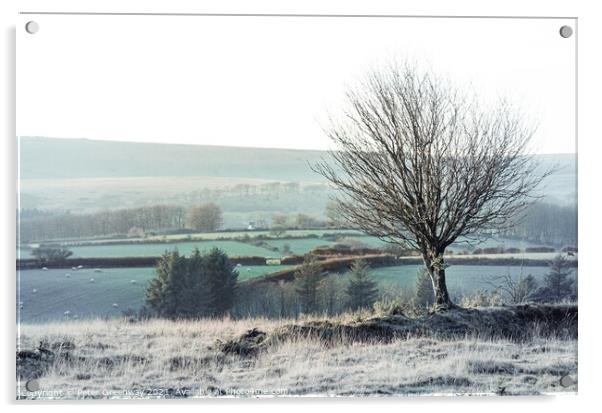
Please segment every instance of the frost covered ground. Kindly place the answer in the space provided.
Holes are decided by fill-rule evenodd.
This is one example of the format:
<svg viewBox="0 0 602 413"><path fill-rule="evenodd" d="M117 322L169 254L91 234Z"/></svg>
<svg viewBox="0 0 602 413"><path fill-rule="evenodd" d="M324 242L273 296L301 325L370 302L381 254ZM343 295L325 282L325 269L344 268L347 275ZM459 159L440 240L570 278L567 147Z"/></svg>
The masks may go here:
<svg viewBox="0 0 602 413"><path fill-rule="evenodd" d="M404 321L402 317L378 319L378 326L344 316L336 319L274 320L261 319L176 321L162 320L135 321L126 319L73 321L21 326L17 358L17 397L48 399L182 397L315 395L319 396L457 394L538 394L554 392L577 392L577 340L575 334L547 334L541 323L533 324L531 330L520 337L498 337L479 333L469 334L454 325L454 334L415 333L389 335L382 325L390 326ZM250 331L268 332L254 351L225 351L227 342ZM334 335L323 326L334 327L340 323L354 327ZM432 323L440 328L445 317ZM318 326L310 329L296 328L303 325Z"/></svg>

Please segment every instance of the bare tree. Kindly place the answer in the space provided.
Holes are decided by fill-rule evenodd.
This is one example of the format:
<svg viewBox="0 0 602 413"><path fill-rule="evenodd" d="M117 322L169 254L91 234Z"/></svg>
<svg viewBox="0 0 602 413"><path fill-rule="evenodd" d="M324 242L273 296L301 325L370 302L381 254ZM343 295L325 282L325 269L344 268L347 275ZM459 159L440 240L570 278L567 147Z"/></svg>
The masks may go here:
<svg viewBox="0 0 602 413"><path fill-rule="evenodd" d="M218 230L223 224L223 220L221 208L212 202L204 204L198 206L194 206L189 209L188 216L189 225L196 230L207 232Z"/></svg>
<svg viewBox="0 0 602 413"><path fill-rule="evenodd" d="M520 275L519 277L515 278L508 274L497 277L492 277L486 282L496 290L498 290L507 295L511 303L516 304L521 304L534 299L538 287L536 279L530 274L526 276Z"/></svg>
<svg viewBox="0 0 602 413"><path fill-rule="evenodd" d="M341 213L349 223L385 241L416 249L420 252L433 284L436 310L453 306L446 285L444 255L447 247L460 237L505 227L529 203L532 192L547 173L539 171L537 162L526 150L533 132L504 101L491 110L483 109L476 99L463 94L446 82L428 73L420 73L410 65L393 64L386 69L372 72L360 86L347 92L349 106L340 120L332 120L326 132L337 148L330 153L331 157L313 165L313 169L339 189L338 204Z"/></svg>

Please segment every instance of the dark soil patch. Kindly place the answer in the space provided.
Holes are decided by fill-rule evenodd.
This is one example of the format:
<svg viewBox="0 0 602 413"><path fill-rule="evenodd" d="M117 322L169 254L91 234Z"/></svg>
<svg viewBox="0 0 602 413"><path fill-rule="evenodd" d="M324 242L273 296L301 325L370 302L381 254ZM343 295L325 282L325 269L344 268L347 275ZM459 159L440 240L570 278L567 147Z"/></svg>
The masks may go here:
<svg viewBox="0 0 602 413"><path fill-rule="evenodd" d="M265 341L267 334L264 332L254 328L255 329L249 330L237 339L224 342L218 342L218 349L225 354L234 354L244 356L254 355L259 349L261 344Z"/></svg>

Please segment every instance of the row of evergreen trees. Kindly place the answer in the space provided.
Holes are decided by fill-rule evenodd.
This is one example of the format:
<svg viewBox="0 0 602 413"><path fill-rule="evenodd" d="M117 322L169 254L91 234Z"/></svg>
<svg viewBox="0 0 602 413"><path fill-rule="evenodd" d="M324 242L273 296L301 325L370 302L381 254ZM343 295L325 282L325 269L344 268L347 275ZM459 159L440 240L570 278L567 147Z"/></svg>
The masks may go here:
<svg viewBox="0 0 602 413"><path fill-rule="evenodd" d="M319 264L313 257L308 257L295 274L295 288L303 313L316 313L319 307L318 302L320 289L329 290L331 278L326 277ZM378 297L378 289L377 284L371 277L369 271L369 267L365 262L358 260L352 264L349 274L349 279L345 291L345 308L352 310L356 310L364 308L371 308Z"/></svg>
<svg viewBox="0 0 602 413"><path fill-rule="evenodd" d="M196 248L188 259L176 250L163 253L155 268L156 275L151 281L145 293L145 298L148 309L157 316L169 318L187 318L209 316L221 316L229 312L235 302L238 273L226 254L218 248L214 248L204 255ZM319 264L314 258L307 258L295 274L294 288L302 313L314 313L319 311L321 307L319 303L323 290L330 290L328 294L331 300L329 313L333 313L337 304L339 286L332 283L332 278L326 277ZM362 308L371 308L378 296L377 283L371 279L368 264L358 260L352 266L345 292L345 308L355 310Z"/></svg>
<svg viewBox="0 0 602 413"><path fill-rule="evenodd" d="M317 260L309 255L295 273L294 282L275 285L263 285L237 294L238 273L226 254L215 248L202 255L197 248L188 258L175 251L166 252L157 263L155 277L151 282L146 292L146 303L155 315L168 318L214 317L229 313L233 308L238 316L253 316L262 315L286 317L296 316L300 313L322 313L330 315L349 310L371 309L379 299L384 299L383 293L371 276L369 266L363 261L354 262L347 277L325 274ZM527 302L557 302L576 299L576 284L572 274L571 262L559 255L550 264L550 270L540 286L532 275L516 278L508 276L497 279L494 290L506 296L504 301L516 304ZM418 271L413 295L404 297L402 306L420 312L426 311L434 302L432 283L428 271ZM400 304L399 296L390 301Z"/></svg>
<svg viewBox="0 0 602 413"><path fill-rule="evenodd" d="M196 248L188 259L176 250L167 252L159 259L156 268L156 275L151 281L145 293L146 303L154 313L160 316L170 318L185 318L207 316L220 316L228 312L234 302L238 275L228 257L224 252L217 248L213 248L207 254L202 254Z"/></svg>

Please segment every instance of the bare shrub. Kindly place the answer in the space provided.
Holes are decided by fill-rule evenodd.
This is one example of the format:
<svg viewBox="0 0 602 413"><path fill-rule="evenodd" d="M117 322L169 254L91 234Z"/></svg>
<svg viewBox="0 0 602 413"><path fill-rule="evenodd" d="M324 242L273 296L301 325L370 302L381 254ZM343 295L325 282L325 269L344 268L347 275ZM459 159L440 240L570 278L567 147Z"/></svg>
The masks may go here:
<svg viewBox="0 0 602 413"><path fill-rule="evenodd" d="M464 295L460 298L460 305L463 307L488 307L497 306L502 304L501 295L500 291L497 289L489 291L490 290L481 289L473 293Z"/></svg>

